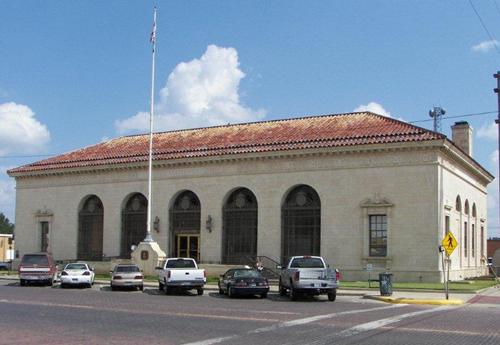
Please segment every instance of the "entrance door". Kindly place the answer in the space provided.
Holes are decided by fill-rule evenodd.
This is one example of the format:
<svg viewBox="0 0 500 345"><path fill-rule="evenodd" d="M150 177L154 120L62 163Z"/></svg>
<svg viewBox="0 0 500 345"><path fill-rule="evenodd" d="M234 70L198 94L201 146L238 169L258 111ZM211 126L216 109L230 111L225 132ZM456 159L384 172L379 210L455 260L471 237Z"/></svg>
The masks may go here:
<svg viewBox="0 0 500 345"><path fill-rule="evenodd" d="M178 257L187 257L192 258L199 262L199 235L194 235L180 234L176 236L176 251L175 255Z"/></svg>

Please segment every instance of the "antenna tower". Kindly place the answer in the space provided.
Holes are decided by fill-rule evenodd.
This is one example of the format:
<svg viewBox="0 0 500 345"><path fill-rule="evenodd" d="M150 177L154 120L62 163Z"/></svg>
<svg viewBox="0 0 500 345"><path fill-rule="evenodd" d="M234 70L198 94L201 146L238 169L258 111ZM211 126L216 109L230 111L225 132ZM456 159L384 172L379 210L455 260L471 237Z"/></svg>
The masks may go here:
<svg viewBox="0 0 500 345"><path fill-rule="evenodd" d="M441 120L442 116L446 113L446 110L440 107L433 107L433 109L429 111L429 115L434 121L434 128L433 128L435 132L441 132Z"/></svg>

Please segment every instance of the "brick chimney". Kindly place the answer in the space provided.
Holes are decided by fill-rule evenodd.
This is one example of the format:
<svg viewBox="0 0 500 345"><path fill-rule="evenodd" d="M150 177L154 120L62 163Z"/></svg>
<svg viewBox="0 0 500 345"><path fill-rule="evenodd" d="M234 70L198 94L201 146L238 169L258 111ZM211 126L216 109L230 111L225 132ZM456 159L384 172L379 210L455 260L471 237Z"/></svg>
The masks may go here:
<svg viewBox="0 0 500 345"><path fill-rule="evenodd" d="M470 156L472 157L473 150L472 135L473 128L465 121L461 121L456 123L451 127L452 131L452 141L461 149Z"/></svg>

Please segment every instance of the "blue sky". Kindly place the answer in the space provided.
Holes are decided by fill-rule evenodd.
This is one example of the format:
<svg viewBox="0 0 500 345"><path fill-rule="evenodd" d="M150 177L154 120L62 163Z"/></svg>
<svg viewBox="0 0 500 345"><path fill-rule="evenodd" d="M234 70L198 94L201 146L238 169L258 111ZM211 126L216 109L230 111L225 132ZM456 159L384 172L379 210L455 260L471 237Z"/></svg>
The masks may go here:
<svg viewBox="0 0 500 345"><path fill-rule="evenodd" d="M497 110L494 73L500 68L500 54L484 30L468 1L203 1L164 1L158 1L158 19L156 100L158 116L156 130L162 130L319 114L349 112L362 107L408 121L428 120L428 110L435 105L442 105L450 116ZM149 105L151 48L148 40L152 22L152 1L0 1L0 210L14 221L15 183L5 173L6 169L85 146L124 134L146 132ZM450 136L450 127L456 120L467 120L474 128L474 157L494 175L498 176L497 137L494 121L496 113L442 121L443 133ZM472 1L494 38L500 40L500 1ZM500 236L498 224L498 185L496 181L489 187L489 234ZM432 122L420 122L420 126L432 129Z"/></svg>

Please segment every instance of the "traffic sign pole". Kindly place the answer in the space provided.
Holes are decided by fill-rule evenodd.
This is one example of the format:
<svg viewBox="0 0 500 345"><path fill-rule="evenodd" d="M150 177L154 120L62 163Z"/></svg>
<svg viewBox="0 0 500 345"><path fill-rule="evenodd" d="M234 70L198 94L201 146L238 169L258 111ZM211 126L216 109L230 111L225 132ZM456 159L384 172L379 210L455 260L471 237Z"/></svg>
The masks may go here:
<svg viewBox="0 0 500 345"><path fill-rule="evenodd" d="M442 266L443 284L445 292L445 296L448 301L449 296L448 295L448 284L446 267L445 262L445 248L443 245L439 245L441 246L438 246L438 251L440 252L442 261Z"/></svg>
<svg viewBox="0 0 500 345"><path fill-rule="evenodd" d="M446 234L439 247L439 250L442 255L443 277L444 282L446 299L448 300L449 296L449 280L451 261L451 255L458 245L458 243L453 235L451 231L446 233ZM446 261L447 267L446 268L445 262ZM445 259L445 252L446 254L446 260Z"/></svg>

